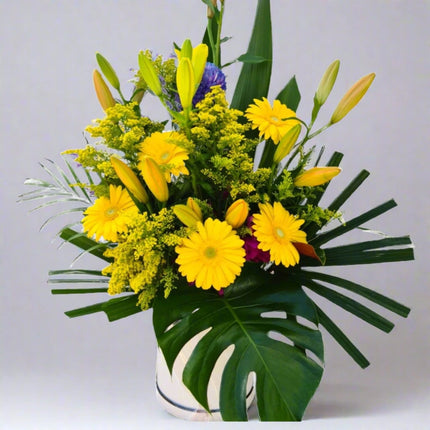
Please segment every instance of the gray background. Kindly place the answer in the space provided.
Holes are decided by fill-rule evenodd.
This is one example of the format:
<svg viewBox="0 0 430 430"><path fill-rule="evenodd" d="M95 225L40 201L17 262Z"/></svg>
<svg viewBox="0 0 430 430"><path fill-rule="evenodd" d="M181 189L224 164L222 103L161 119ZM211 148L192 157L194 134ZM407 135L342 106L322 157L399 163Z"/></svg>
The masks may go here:
<svg viewBox="0 0 430 430"><path fill-rule="evenodd" d="M29 214L30 204L16 204L17 195L26 190L22 183L26 177L45 177L36 162L47 157L58 161L61 150L84 146L82 131L92 119L103 115L92 88L91 73L96 64L94 54L98 50L111 61L124 83L131 77L128 67L136 67L138 50L149 48L166 56L171 53L171 43L188 37L197 44L205 24L205 6L198 0L13 1L1 1L1 172L1 326L2 392L0 425L1 429L103 429L186 428L189 424L166 415L157 405L154 393L155 338L152 332L150 311L110 324L102 314L70 321L62 312L94 301L94 297L79 298L51 296L46 281L48 269L66 268L78 252L71 245L60 248L55 233L63 223L56 222L39 234L38 227L53 212L53 208ZM361 370L326 336L326 368L322 383L308 409L303 424L290 424L305 429L367 428L426 429L429 407L429 300L428 286L429 209L428 200L429 32L429 1L371 0L273 0L272 5L274 37L274 63L271 93L272 98L294 73L303 94L298 114L309 119L314 91L326 66L338 57L341 61L339 79L321 115L321 125L329 116L346 89L360 77L374 70L376 78L367 96L352 113L318 139L327 146L327 154L335 150L344 152L343 172L331 185L333 196L364 167L373 173L344 209L348 219L394 196L400 206L368 225L392 235L412 234L416 249L416 262L340 269L335 272L372 287L412 307L410 316L407 320L382 312L397 324L389 336L322 302L373 364L366 370ZM224 62L246 51L256 0L227 0L224 34L235 36L224 48ZM145 112L160 120L164 113L155 99L144 99ZM234 65L227 72L231 91L240 69ZM83 259L77 266L96 267L96 260Z"/></svg>

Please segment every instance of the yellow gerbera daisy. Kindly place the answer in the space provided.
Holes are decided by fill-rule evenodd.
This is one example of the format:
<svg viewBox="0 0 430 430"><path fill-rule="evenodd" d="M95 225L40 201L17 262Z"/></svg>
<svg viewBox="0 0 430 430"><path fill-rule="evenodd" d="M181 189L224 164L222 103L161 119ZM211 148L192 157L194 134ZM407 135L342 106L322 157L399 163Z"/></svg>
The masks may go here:
<svg viewBox="0 0 430 430"><path fill-rule="evenodd" d="M253 216L254 223L253 227L255 236L259 242L258 248L264 251L269 251L271 260L277 265L281 264L286 267L296 265L299 261L299 253L293 244L294 242L307 243L306 238L306 233L300 230L300 226L305 222L301 219L297 219L286 210L279 202L275 202L273 206L268 203L258 205L261 213Z"/></svg>
<svg viewBox="0 0 430 430"><path fill-rule="evenodd" d="M259 132L259 136L265 139L271 138L275 144L278 144L282 137L294 126L300 123L296 120L287 118L296 118L296 113L278 100L273 101L273 109L266 97L261 100L254 99L255 104L251 104L247 109L245 115L248 120L252 123L252 128L254 129L258 128Z"/></svg>
<svg viewBox="0 0 430 430"><path fill-rule="evenodd" d="M184 137L178 133L173 131L174 132L156 132L154 133L143 141L140 148L141 152L139 158L140 160L147 156L151 157L158 165L164 174L167 182L171 182L171 174L177 176L181 174L189 174L189 172L185 165L185 160L189 159L187 150L177 144L183 141Z"/></svg>
<svg viewBox="0 0 430 430"><path fill-rule="evenodd" d="M245 256L244 243L228 223L217 219L208 218L204 224L200 222L197 223L197 231L193 232L189 237L184 239L181 245L174 248L178 255L176 261L179 265L179 272L186 277L188 282L195 282L196 286L205 289L213 287L217 290L224 288L233 283L235 279L240 273L245 260Z"/></svg>
<svg viewBox="0 0 430 430"><path fill-rule="evenodd" d="M110 185L110 197L101 197L96 200L93 206L89 207L84 213L85 216L82 221L84 230L90 238L94 235L97 241L102 237L106 240L114 242L118 241L118 233L126 232L128 223L133 215L137 214L138 210L127 191L120 186L116 186Z"/></svg>

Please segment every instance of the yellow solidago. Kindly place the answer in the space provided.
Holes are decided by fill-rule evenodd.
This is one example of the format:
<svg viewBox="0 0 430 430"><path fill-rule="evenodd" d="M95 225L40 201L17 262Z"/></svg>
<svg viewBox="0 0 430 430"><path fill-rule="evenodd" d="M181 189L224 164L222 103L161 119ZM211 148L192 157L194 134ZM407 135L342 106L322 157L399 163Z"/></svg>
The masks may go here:
<svg viewBox="0 0 430 430"><path fill-rule="evenodd" d="M94 138L100 137L102 140L96 143L101 143L110 148L122 151L125 159L130 161L133 166L137 161L138 148L141 141L154 132L163 130L164 125L160 123L152 122L149 118L140 116L137 102L124 105L118 103L114 106L107 109L105 118L95 120L96 126L87 126L86 131Z"/></svg>
<svg viewBox="0 0 430 430"><path fill-rule="evenodd" d="M299 253L293 244L294 242L307 243L306 238L306 233L300 230L300 226L305 222L301 219L297 219L286 210L279 202L275 202L273 206L269 203L259 204L260 213L254 215L254 234L259 243L258 248L264 251L269 251L271 260L277 265L281 264L287 267L296 265L299 261Z"/></svg>
<svg viewBox="0 0 430 430"><path fill-rule="evenodd" d="M201 170L202 174L210 180L214 189L220 191L228 190L233 200L242 198L249 203L260 201L259 194L265 191L271 173L271 169L262 169L254 170L254 155L259 139L249 139L244 136L250 124L242 124L238 121L242 113L237 110L228 108L228 104L225 98L225 92L218 86L214 86L211 90L190 114L192 138L196 146L193 155L193 160Z"/></svg>
<svg viewBox="0 0 430 430"><path fill-rule="evenodd" d="M94 234L97 241L102 237L107 241L117 242L119 233L123 233L127 231L127 227L131 217L136 214L138 210L128 193L124 188L110 185L110 198L102 197L96 200L93 206L89 207L84 213L85 216L82 221L84 230L91 238Z"/></svg>
<svg viewBox="0 0 430 430"><path fill-rule="evenodd" d="M197 225L197 231L193 233L187 238L183 239L183 243L174 249L178 254L176 261L179 265L179 272L186 277L188 282L195 282L196 286L204 289L208 289L212 287L219 290L228 286L233 283L236 278L240 273L245 260L245 251L243 247L244 243L227 222L215 219L208 218L203 225L200 221Z"/></svg>
<svg viewBox="0 0 430 430"><path fill-rule="evenodd" d="M254 99L254 104L250 105L246 111L245 115L252 124L252 129L259 129L259 135L265 139L271 138L276 145L286 133L294 126L300 123L294 119L296 115L294 111L288 108L278 100L274 100L272 107L266 97L261 100Z"/></svg>
<svg viewBox="0 0 430 430"><path fill-rule="evenodd" d="M139 168L142 169L142 163L144 158L148 156L152 158L158 165L165 176L166 181L170 183L171 181L171 175L178 176L181 174L189 175L189 172L185 165L185 162L188 158L188 151L184 148L191 145L190 144L185 137L177 132L172 131L162 133L158 132L154 133L145 139L140 146L140 153L139 157L140 161Z"/></svg>
<svg viewBox="0 0 430 430"><path fill-rule="evenodd" d="M159 213L150 215L148 213L136 214L132 219L127 232L115 248L109 249L105 252L105 256L113 258L113 263L103 270L103 274L111 276L108 290L109 294L118 294L131 289L139 295L139 305L144 309L148 309L158 290L163 288L165 297L177 284L179 276L174 273L172 261L168 261L167 256L170 254L174 255L174 247L182 241L185 231L179 230L175 227L175 217L171 209L162 209Z"/></svg>

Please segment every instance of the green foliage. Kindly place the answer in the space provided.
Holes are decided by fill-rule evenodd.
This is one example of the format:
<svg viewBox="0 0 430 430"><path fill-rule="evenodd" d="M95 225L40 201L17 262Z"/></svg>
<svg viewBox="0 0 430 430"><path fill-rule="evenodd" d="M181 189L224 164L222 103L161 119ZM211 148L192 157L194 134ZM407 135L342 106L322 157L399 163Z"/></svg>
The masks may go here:
<svg viewBox="0 0 430 430"><path fill-rule="evenodd" d="M272 64L272 36L270 8L270 0L258 0L253 29L247 52L247 56L254 56L262 58L266 60L258 63L244 63L242 67L231 104L231 107L244 111L253 101L254 98L259 98L266 97L268 93L270 83Z"/></svg>
<svg viewBox="0 0 430 430"><path fill-rule="evenodd" d="M244 269L244 275L224 291L225 295L221 296L214 292L185 287L172 293L167 300L157 299L154 304L153 322L158 341L170 370L183 345L195 335L211 327L198 343L184 370L184 382L199 402L208 409L207 386L210 375L217 359L228 346L235 345L234 350L223 372L220 397L221 412L224 420L246 421L246 383L250 372L255 372L259 414L262 420L300 420L307 405L318 385L322 375L322 366L306 355L305 351L309 350L322 361L323 357L323 346L320 331L302 325L290 318L261 315L267 312L280 311L285 312L290 316L300 316L314 323L318 322L314 307L298 284L293 284L280 277L265 272L256 265L250 263ZM269 336L271 332L280 333L294 343L295 347Z"/></svg>

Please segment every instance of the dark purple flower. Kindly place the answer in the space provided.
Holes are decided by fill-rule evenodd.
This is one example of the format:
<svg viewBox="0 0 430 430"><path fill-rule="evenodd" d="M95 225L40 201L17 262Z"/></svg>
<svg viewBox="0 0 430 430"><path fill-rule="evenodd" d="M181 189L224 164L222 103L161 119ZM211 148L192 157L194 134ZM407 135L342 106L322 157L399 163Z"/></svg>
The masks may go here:
<svg viewBox="0 0 430 430"><path fill-rule="evenodd" d="M193 98L193 107L199 102L204 99L205 95L209 92L213 86L219 85L225 92L226 88L226 79L224 73L218 67L211 63L207 61L205 68L202 78L201 82Z"/></svg>
<svg viewBox="0 0 430 430"><path fill-rule="evenodd" d="M253 236L247 236L243 238L244 242L245 242L244 247L246 253L245 257L246 261L257 262L268 263L270 260L270 253L266 251L263 251L257 247L259 243L257 239Z"/></svg>

